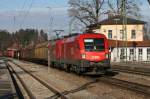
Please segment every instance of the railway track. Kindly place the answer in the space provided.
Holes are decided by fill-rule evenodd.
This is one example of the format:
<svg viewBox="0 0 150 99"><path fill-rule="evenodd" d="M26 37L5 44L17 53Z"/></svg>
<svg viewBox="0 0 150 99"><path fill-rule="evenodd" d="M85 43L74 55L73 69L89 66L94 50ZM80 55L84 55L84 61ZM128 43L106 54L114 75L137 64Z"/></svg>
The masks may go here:
<svg viewBox="0 0 150 99"><path fill-rule="evenodd" d="M105 76L101 77L98 77L97 79L97 77L93 79L93 78L91 79L95 81L94 82L96 81L96 83L101 82L102 82L112 85L119 87L123 89L129 90L135 92L137 92L138 93L149 97L150 95L150 86L144 85L137 83L127 81L111 77ZM62 98L63 96L63 99L67 99L68 98L64 96L67 95L69 93L71 92L69 92L65 91L67 92L62 92L62 93L57 90L54 89L54 91L55 95L53 96L57 97L61 97ZM27 72L28 72L28 71L21 67L16 63L13 63L16 65L20 68ZM38 79L40 78L36 77L34 78ZM46 84L45 86L50 86ZM35 76L32 74L31 74L31 75ZM89 80L89 77L88 78Z"/></svg>
<svg viewBox="0 0 150 99"><path fill-rule="evenodd" d="M50 91L54 93L54 95L48 98L52 99L56 99L59 98L64 99L68 99L68 97L63 94L63 93L56 89L52 86L51 86L42 80L38 77L34 75L25 69L23 68L19 65L14 62L10 61L22 70L28 74L36 80L41 84L50 90ZM19 76L12 66L7 63L7 65L11 72L14 73L17 78L18 78L22 85L25 90L30 98L31 99L36 99L36 98L30 90L31 89L27 87L25 83Z"/></svg>
<svg viewBox="0 0 150 99"><path fill-rule="evenodd" d="M7 67L12 76L12 78L16 79L15 78L15 75L19 81L20 82L27 93L30 99L35 99L34 95L32 93L28 88L21 78L20 77L12 67L7 63L6 62L7 66ZM24 99L24 98L23 94L22 97L19 99L23 98ZM17 82L16 83L17 85Z"/></svg>
<svg viewBox="0 0 150 99"><path fill-rule="evenodd" d="M114 67L113 70L114 71L127 73L141 75L146 76L150 76L150 72L145 69L144 71L144 69L140 70L138 68L138 70L135 68L120 68L116 67L118 68Z"/></svg>
<svg viewBox="0 0 150 99"><path fill-rule="evenodd" d="M103 76L105 77L101 77L96 80L100 80L98 81L102 82L112 85L123 88L124 89L130 90L144 95L149 96L150 96L150 86L137 83L127 81L115 78L109 77Z"/></svg>
<svg viewBox="0 0 150 99"><path fill-rule="evenodd" d="M23 96L17 84L17 81L15 80L7 67L6 63L0 59L0 99L19 99L19 98L23 99Z"/></svg>

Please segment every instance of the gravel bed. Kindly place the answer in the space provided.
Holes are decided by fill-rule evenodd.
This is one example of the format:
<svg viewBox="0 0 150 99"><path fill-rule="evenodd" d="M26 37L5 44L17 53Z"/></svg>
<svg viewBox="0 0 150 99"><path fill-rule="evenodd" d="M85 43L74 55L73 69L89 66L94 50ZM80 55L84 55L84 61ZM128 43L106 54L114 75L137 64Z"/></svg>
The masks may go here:
<svg viewBox="0 0 150 99"><path fill-rule="evenodd" d="M114 65L121 66L128 66L132 68L133 67L141 68L145 68L150 69L150 62L146 63L142 62L129 62L127 63L111 63L112 66L116 66Z"/></svg>
<svg viewBox="0 0 150 99"><path fill-rule="evenodd" d="M64 71L60 71L55 69L49 69L49 72L47 68L48 67L44 67L43 69L43 66L32 64L31 65L22 63L19 62L20 65L25 66L23 67L31 71L37 71L32 73L34 74L46 81L48 84L54 86L55 88L60 90L61 92L68 91L75 89L76 89L82 85L85 85L83 84L90 82L87 80L83 81L79 81L81 80L80 78L76 79L76 80L74 78L75 77L77 76L75 74L74 77L72 78L71 76L73 76L69 74L68 75L67 79L70 78L72 79L69 79L74 81L74 79L76 81L74 83L69 82L71 81L66 80L66 77L64 77L65 76L67 76L63 73L68 74L66 73ZM84 90L79 90L78 92L72 93L70 95L70 93L66 95L68 96L72 99L74 99L76 96L76 99L86 99L86 97L90 97L92 99L98 99L98 96L94 94L92 94L86 90L82 89ZM62 76L62 75L64 75L64 76ZM48 79L49 78L51 79Z"/></svg>
<svg viewBox="0 0 150 99"><path fill-rule="evenodd" d="M4 72L6 72L6 70L0 70L0 79L4 79L2 80L7 81L9 80L8 74Z"/></svg>
<svg viewBox="0 0 150 99"><path fill-rule="evenodd" d="M36 98L37 99L44 99L53 95L55 95L45 87L42 85L28 74L24 72L24 71L17 67L13 64L9 62L10 65L14 68L17 73L25 83L28 88L30 88L30 90ZM31 72L33 72L32 70Z"/></svg>
<svg viewBox="0 0 150 99"><path fill-rule="evenodd" d="M75 89L91 81L92 80L87 79L87 77L81 76L79 76L75 74L71 73L67 73L63 71L51 68L48 69L48 67L40 65L39 65L32 63L25 63L16 60L17 64L19 64L23 66L27 69L33 71L37 71L32 73L35 74L42 78L44 80L48 83L54 86L63 92L63 91ZM69 95L71 98L72 99L147 99L145 98L150 99L144 96L131 91L121 89L117 87L100 82L96 83L94 83L90 85L85 89L78 92L69 94Z"/></svg>
<svg viewBox="0 0 150 99"><path fill-rule="evenodd" d="M139 75L127 73L122 73L120 72L119 74L114 77L116 78L128 81L133 82L135 82L141 84L150 86L150 83L147 82L150 82L150 77L148 76Z"/></svg>

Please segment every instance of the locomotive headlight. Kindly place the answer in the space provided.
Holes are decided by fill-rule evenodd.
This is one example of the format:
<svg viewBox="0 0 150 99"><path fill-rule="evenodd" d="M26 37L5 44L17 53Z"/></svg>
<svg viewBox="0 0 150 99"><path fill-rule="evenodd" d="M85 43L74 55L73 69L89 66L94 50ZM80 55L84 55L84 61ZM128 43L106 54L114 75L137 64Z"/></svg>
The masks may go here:
<svg viewBox="0 0 150 99"><path fill-rule="evenodd" d="M109 54L105 54L105 57L108 58L109 58Z"/></svg>
<svg viewBox="0 0 150 99"><path fill-rule="evenodd" d="M82 58L85 59L86 58L86 54L82 54Z"/></svg>

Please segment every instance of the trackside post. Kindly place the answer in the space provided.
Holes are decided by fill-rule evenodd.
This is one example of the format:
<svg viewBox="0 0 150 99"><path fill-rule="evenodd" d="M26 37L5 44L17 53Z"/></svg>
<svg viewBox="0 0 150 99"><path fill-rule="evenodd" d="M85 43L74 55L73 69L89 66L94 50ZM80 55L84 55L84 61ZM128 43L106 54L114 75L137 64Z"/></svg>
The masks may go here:
<svg viewBox="0 0 150 99"><path fill-rule="evenodd" d="M48 72L49 74L50 66L50 48L49 50L50 44L47 45L48 51Z"/></svg>

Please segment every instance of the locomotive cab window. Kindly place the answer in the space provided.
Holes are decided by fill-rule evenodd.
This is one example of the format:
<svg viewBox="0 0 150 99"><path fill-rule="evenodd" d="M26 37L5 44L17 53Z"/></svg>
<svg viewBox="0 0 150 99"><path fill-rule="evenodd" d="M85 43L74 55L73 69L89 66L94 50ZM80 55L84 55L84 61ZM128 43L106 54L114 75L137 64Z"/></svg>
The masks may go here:
<svg viewBox="0 0 150 99"><path fill-rule="evenodd" d="M104 39L102 38L97 38L99 39L96 38L94 39L84 39L84 43L85 51L104 51L105 47L104 49L105 46L104 45Z"/></svg>

